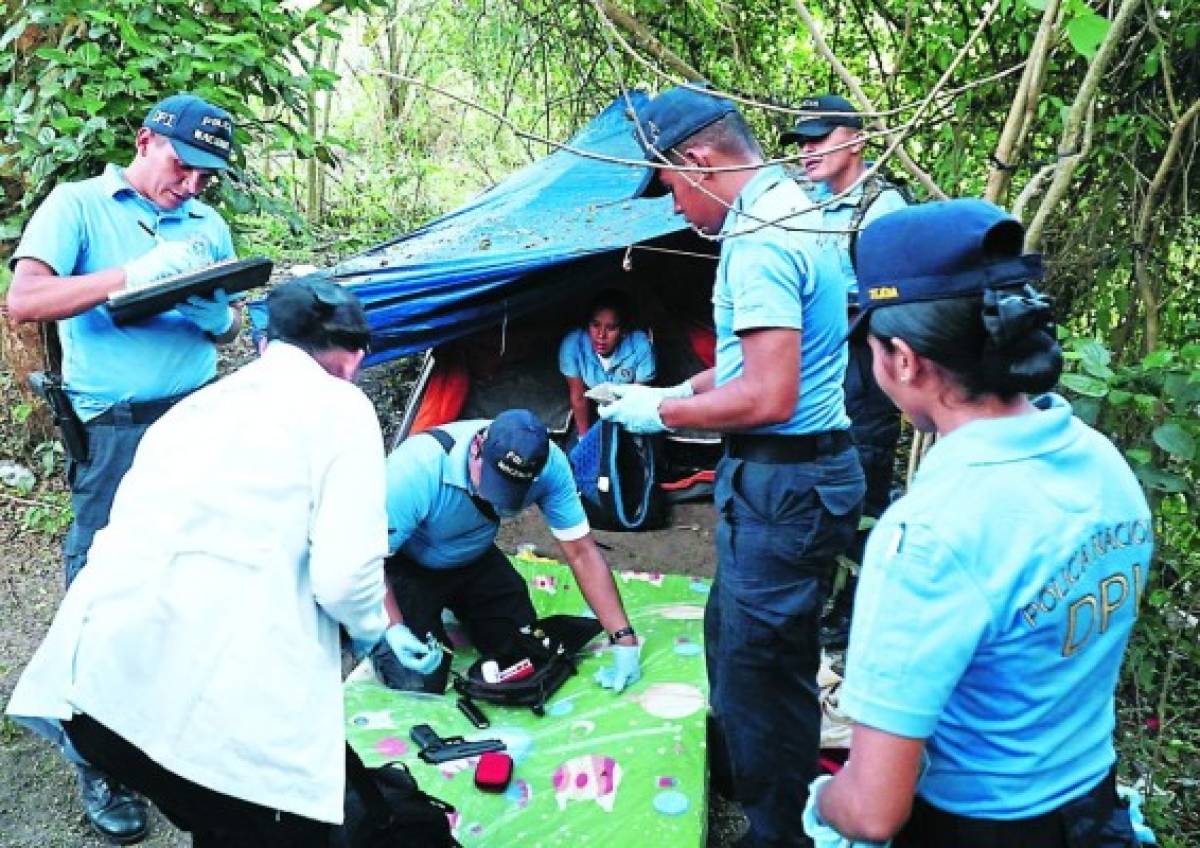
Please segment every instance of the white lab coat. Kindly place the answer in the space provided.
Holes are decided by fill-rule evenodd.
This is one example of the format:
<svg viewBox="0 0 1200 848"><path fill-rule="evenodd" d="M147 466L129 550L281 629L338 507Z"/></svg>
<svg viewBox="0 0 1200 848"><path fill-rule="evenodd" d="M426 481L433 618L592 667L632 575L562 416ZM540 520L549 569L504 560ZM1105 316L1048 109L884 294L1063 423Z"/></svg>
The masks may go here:
<svg viewBox="0 0 1200 848"><path fill-rule="evenodd" d="M167 769L207 788L268 807L327 822L342 821L344 781L344 732L338 623L355 639L376 640L384 630L382 559L387 551L383 445L373 406L358 388L325 372L307 353L293 346L273 341L260 359L182 402L148 430L115 498L109 525L96 535L87 564L67 594L47 636L20 680L6 709L12 715L66 720L75 712L86 712Z"/></svg>

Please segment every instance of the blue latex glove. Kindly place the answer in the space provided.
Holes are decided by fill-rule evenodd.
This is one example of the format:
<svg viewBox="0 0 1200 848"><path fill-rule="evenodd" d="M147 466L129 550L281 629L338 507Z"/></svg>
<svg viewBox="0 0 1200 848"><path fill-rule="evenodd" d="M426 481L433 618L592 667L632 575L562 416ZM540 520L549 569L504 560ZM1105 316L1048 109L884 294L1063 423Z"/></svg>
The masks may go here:
<svg viewBox="0 0 1200 848"><path fill-rule="evenodd" d="M122 266L126 276L125 289L131 291L141 289L160 279L212 264L211 249L206 239L198 237L183 241L161 241L148 251L140 256L127 262Z"/></svg>
<svg viewBox="0 0 1200 848"><path fill-rule="evenodd" d="M640 645L623 645L615 644L610 646L609 650L614 661L613 665L598 670L594 676L594 680L605 688L614 689L615 693L621 693L624 688L637 682L641 676L639 660L640 650Z"/></svg>
<svg viewBox="0 0 1200 848"><path fill-rule="evenodd" d="M630 385L614 385L611 390L618 399L598 408L601 419L615 421L631 433L650 434L662 432L668 429L664 424L659 413L659 407L665 396L666 389L629 384Z"/></svg>
<svg viewBox="0 0 1200 848"><path fill-rule="evenodd" d="M443 652L435 639L431 636L428 642L422 642L403 623L397 623L390 626L385 632L384 636L390 648L404 667L423 675L431 674L441 665Z"/></svg>
<svg viewBox="0 0 1200 848"><path fill-rule="evenodd" d="M1158 845L1156 836L1146 822L1141 807L1143 800L1141 793L1132 787L1118 786L1117 793L1119 797L1127 801L1129 806L1128 810L1132 829L1140 844L1147 845Z"/></svg>
<svg viewBox="0 0 1200 848"><path fill-rule="evenodd" d="M819 795L826 784L833 778L829 775L820 775L809 784L809 794L802 820L804 831L813 841L815 848L886 848L892 843L872 843L851 841L821 819L817 808Z"/></svg>
<svg viewBox="0 0 1200 848"><path fill-rule="evenodd" d="M210 335L219 336L228 331L234 321L228 298L223 289L217 288L209 298L193 294L186 302L178 304L176 308L185 318Z"/></svg>

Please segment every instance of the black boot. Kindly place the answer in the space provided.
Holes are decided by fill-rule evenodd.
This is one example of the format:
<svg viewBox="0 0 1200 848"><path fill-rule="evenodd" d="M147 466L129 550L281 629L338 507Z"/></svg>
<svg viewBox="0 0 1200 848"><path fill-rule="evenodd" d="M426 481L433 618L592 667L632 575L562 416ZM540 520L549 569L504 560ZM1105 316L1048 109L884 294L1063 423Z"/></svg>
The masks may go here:
<svg viewBox="0 0 1200 848"><path fill-rule="evenodd" d="M148 827L146 802L134 792L122 786L102 772L89 766L77 766L77 778L81 800L87 818L94 830L114 844L127 845L139 842L146 836Z"/></svg>

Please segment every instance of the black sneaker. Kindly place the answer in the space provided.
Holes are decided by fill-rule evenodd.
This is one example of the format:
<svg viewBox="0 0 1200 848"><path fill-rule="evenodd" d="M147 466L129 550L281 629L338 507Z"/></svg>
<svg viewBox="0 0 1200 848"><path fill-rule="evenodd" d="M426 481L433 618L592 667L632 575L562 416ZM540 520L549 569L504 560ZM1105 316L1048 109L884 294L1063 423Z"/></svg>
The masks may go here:
<svg viewBox="0 0 1200 848"><path fill-rule="evenodd" d="M121 785L99 770L86 766L77 766L77 779L80 797L87 819L94 830L110 842L120 845L134 844L145 838L148 829L147 803L137 794Z"/></svg>

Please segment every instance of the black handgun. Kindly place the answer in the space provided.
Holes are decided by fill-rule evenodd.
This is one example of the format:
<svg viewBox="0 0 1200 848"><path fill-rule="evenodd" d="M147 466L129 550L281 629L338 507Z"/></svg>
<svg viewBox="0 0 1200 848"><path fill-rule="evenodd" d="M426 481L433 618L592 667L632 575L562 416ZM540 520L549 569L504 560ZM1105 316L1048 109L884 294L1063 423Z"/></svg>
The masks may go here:
<svg viewBox="0 0 1200 848"><path fill-rule="evenodd" d="M87 431L75 412L59 375L55 373L38 371L29 375L28 382L33 391L49 404L56 425L61 435L67 455L76 462L85 462L88 457Z"/></svg>
<svg viewBox="0 0 1200 848"><path fill-rule="evenodd" d="M420 724L412 727L409 737L420 747L419 756L425 763L438 764L449 761L477 756L489 752L505 750L505 743L498 739L466 741L460 736L443 739L428 724Z"/></svg>

